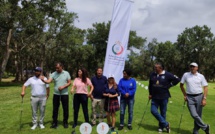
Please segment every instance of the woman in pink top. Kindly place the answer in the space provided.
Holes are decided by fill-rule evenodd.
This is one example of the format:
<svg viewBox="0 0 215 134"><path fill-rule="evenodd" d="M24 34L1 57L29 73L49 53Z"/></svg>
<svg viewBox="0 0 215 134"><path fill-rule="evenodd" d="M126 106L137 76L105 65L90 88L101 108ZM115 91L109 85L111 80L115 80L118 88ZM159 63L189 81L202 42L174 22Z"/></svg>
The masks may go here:
<svg viewBox="0 0 215 134"><path fill-rule="evenodd" d="M71 94L75 93L74 94L73 100L74 112L74 121L73 128L75 128L77 126L78 114L80 106L80 104L82 104L83 114L84 114L85 122L89 122L88 107L88 97L90 97L92 93L93 89L93 86L90 80L87 76L87 72L86 69L82 68L77 71L77 74L75 79L73 83L73 85L71 89ZM88 85L90 88L90 92L88 92ZM77 90L74 90L75 89Z"/></svg>

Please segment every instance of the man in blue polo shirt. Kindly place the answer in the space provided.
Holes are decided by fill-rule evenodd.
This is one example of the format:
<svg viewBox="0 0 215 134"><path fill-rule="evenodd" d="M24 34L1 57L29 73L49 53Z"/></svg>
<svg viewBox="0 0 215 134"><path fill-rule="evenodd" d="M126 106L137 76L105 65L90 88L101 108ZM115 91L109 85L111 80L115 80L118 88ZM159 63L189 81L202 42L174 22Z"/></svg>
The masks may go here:
<svg viewBox="0 0 215 134"><path fill-rule="evenodd" d="M171 96L169 90L169 88L173 86L178 84L180 80L178 77L164 70L164 66L160 63L156 63L154 67L155 71L156 72L151 73L149 83L149 99L151 99L151 112L155 118L159 121L159 127L158 131L161 132L162 132L165 127L167 131L167 133L170 133L170 123L166 121L166 115L168 100ZM158 112L158 108L160 108L160 113Z"/></svg>
<svg viewBox="0 0 215 134"><path fill-rule="evenodd" d="M97 112L96 109L98 105L99 107L99 111L100 117L99 122L103 122L104 105L104 100L103 93L105 89L105 85L107 84L107 79L104 75L103 77L103 72L102 68L97 68L96 73L97 74L93 77L92 77L91 81L94 87L94 89L92 93L93 97L92 104L92 110L93 116L92 121L92 125L96 125L96 116Z"/></svg>

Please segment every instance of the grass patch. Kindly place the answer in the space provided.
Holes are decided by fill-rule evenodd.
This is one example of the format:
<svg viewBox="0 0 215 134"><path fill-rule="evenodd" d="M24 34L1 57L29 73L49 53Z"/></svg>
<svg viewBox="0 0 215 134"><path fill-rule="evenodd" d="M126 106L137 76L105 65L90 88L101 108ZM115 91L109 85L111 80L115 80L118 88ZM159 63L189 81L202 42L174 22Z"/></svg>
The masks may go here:
<svg viewBox="0 0 215 134"><path fill-rule="evenodd" d="M30 88L27 88L26 93L24 100L23 107L21 107L21 99L20 95L21 91L22 83L18 83L2 82L0 85L0 134L13 134L17 133L28 134L36 134L41 133L46 134L53 133L51 134L67 133L71 133L72 129L73 120L73 116L71 100L71 94L69 100L69 129L64 129L62 124L63 116L62 106L60 106L59 126L57 130L49 128L51 124L52 120L52 94L47 102L46 109L46 115L44 124L46 128L42 130L38 128L32 131L30 128L31 126L31 115L30 98L31 94L30 92ZM124 133L131 134L157 134L157 127L158 123L155 119L150 112L150 103L147 109L144 119L138 131L139 124L145 110L148 99L148 91L138 85L137 92L135 98L134 112L133 123L133 130L131 131L128 130L126 125L128 117L126 116L128 115L126 112L125 121L125 126L123 130L118 132L120 134ZM170 89L172 97L168 100L173 102L168 104L167 119L170 123L171 127L171 133L176 134L177 132L183 106L183 96L178 85ZM209 83L209 90L207 102L207 106L203 110L203 120L207 123L211 125L211 133L215 132L214 124L215 111L214 113L215 97L215 83ZM187 107L185 107L182 120L180 132L182 134L192 134L193 120L190 115ZM78 127L76 127L76 133L78 133L80 124L84 121L82 110L80 108ZM22 127L21 131L19 130L20 126L20 112L23 108L22 119ZM117 112L117 121L116 126L120 125L119 124L119 112ZM89 114L91 114L91 104L89 99ZM148 81L140 81L146 86L148 85ZM96 134L96 127L93 127L93 131L92 134ZM198 134L205 134L201 129ZM53 84L51 84L51 94L53 91Z"/></svg>

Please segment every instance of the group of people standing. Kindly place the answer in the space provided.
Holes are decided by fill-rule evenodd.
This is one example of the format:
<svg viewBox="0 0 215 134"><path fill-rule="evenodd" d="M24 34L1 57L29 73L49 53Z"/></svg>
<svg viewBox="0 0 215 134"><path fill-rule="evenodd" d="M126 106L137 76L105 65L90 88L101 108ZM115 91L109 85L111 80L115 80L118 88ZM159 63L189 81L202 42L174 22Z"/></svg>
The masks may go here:
<svg viewBox="0 0 215 134"><path fill-rule="evenodd" d="M40 109L40 116L39 125L41 129L45 128L43 121L44 121L45 109L46 101L48 98L50 90L48 84L54 81L53 110L52 118L53 120L51 128L58 128L58 114L60 103L61 101L63 108L63 124L64 128L68 128L69 106L68 107L69 102L68 87L72 84L71 90L73 106L73 119L74 119L72 127L75 128L78 124L78 115L81 104L82 106L84 118L86 123L91 123L92 126L96 125L96 120L98 112L99 114L99 122L103 122L104 116L104 110L106 113L108 126L113 130L115 129L116 116L116 112L120 110L120 125L119 130L123 129L124 123L124 118L126 106L127 104L128 106L129 117L128 122L128 129L132 130L133 107L134 105L134 95L136 91L136 83L135 79L131 78L131 70L127 69L123 70L123 78L120 80L118 86L115 81L113 73L107 77L103 75L103 71L102 68L97 68L95 76L90 80L88 76L87 70L83 68L78 69L76 76L73 83L71 81L71 76L67 71L63 70L63 66L60 62L55 65L56 71L52 73L48 79L42 75L42 68L38 67L35 68L35 75L27 80L24 84L22 88L21 96L24 97L26 87L31 85L31 95L32 117L32 121L33 125L31 128L33 131L38 126L37 117L37 110ZM92 121L90 122L89 118L88 109L88 98L90 98L92 102ZM120 103L118 100L118 96L120 96ZM99 107L99 113L97 110L97 107Z"/></svg>
<svg viewBox="0 0 215 134"><path fill-rule="evenodd" d="M128 105L128 119L127 126L129 130L132 130L133 110L135 98L136 87L136 83L135 79L131 77L131 70L127 69L123 70L123 78L117 83L115 82L114 75L110 74L107 79L103 74L102 68L97 68L95 76L90 80L86 69L80 68L78 70L70 91L73 96L73 116L74 121L72 127L75 128L78 124L78 115L81 103L82 106L85 122L90 123L88 111L88 98L90 98L92 102L92 119L91 124L92 126L96 125L97 114L99 113L99 122L103 122L104 116L104 111L106 112L108 125L113 131L115 128L116 116L116 112L120 110L120 125L118 130L122 130L124 127L124 119L126 107ZM169 91L170 87L177 85L180 81L180 87L184 96L184 100L187 101L190 113L194 120L194 125L193 134L197 134L200 128L205 131L206 134L210 134L210 126L204 123L201 117L202 113L202 109L206 104L206 100L208 89L208 84L202 74L198 73L198 64L194 63L190 63L190 71L184 74L181 80L176 76L166 71L161 63L156 63L154 67L155 71L150 74L149 83L149 100L151 100L151 113L158 121L158 131L162 133L165 129L167 133L170 133L170 123L166 120L166 116L168 100L171 96ZM45 128L43 123L45 112L45 106L50 92L49 85L50 82L54 81L53 109L52 122L51 128L58 128L58 113L60 102L62 102L63 110L63 124L64 128L68 128L69 106L68 107L69 102L68 87L72 84L70 75L67 71L63 70L63 66L60 62L55 65L56 70L48 79L41 75L42 68L38 67L35 68L35 75L27 80L23 86L21 96L24 97L26 87L31 85L31 91L32 121L33 125L30 129L34 129L38 126L37 119L37 109L40 108L40 116L39 125L41 129ZM185 92L184 84L186 84L186 90ZM120 96L120 103L118 100L118 96ZM97 107L99 107L99 111L97 111Z"/></svg>

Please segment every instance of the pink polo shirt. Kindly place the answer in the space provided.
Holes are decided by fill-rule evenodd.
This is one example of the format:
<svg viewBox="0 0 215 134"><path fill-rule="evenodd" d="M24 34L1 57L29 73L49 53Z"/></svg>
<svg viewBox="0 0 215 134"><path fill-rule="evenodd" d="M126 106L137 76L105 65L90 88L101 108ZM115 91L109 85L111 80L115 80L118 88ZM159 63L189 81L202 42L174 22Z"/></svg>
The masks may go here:
<svg viewBox="0 0 215 134"><path fill-rule="evenodd" d="M89 85L93 85L92 84L89 78L87 78L87 80L86 84L82 82L83 81L79 78L75 78L74 83L73 81L73 85L74 85L76 89L75 93L78 94L88 94L88 90L87 86Z"/></svg>

